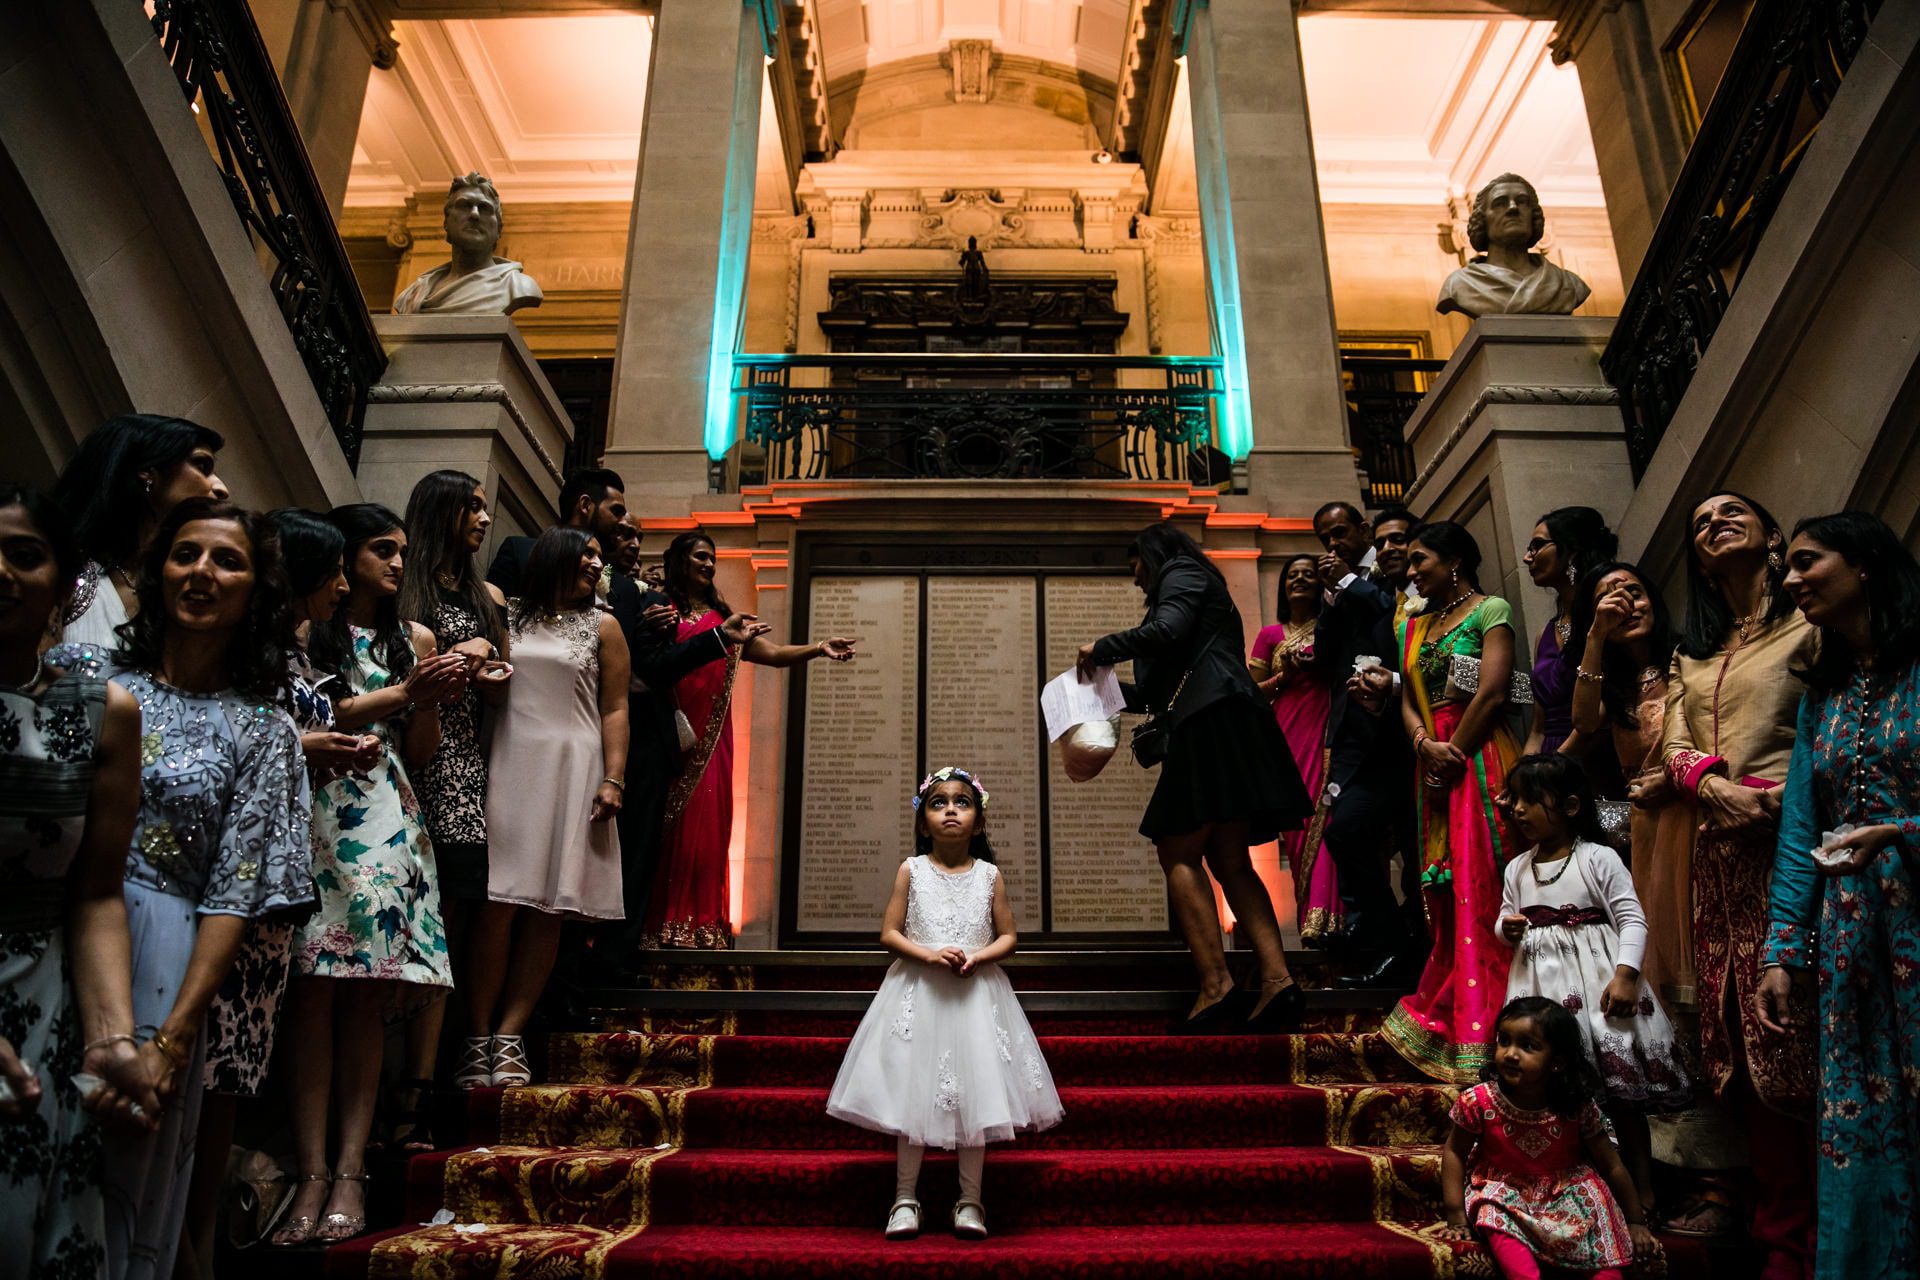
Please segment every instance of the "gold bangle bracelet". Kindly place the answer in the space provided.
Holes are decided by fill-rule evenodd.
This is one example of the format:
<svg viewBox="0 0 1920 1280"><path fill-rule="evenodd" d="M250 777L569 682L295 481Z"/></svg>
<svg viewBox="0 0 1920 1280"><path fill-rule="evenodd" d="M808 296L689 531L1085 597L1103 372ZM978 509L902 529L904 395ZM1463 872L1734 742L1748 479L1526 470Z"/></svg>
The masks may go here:
<svg viewBox="0 0 1920 1280"><path fill-rule="evenodd" d="M156 1029L150 1043L177 1069L184 1067L187 1062L187 1056L177 1043L163 1032Z"/></svg>

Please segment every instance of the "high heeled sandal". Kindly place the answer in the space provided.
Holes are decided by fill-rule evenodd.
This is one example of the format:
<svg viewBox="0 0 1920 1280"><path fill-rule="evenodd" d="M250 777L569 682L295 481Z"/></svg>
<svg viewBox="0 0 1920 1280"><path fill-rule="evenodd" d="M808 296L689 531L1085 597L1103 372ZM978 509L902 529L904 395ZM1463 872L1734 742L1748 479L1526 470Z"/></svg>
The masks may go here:
<svg viewBox="0 0 1920 1280"><path fill-rule="evenodd" d="M464 1091L490 1086L494 1065L492 1035L467 1037L464 1042L461 1064L454 1077L454 1085Z"/></svg>
<svg viewBox="0 0 1920 1280"><path fill-rule="evenodd" d="M885 1237L890 1240L902 1240L914 1238L920 1233L922 1226L922 1211L920 1203L916 1199L905 1198L895 1201L890 1210L885 1229Z"/></svg>
<svg viewBox="0 0 1920 1280"><path fill-rule="evenodd" d="M269 1237L269 1243L276 1247L288 1247L307 1244L313 1237L318 1221L313 1215L300 1215L290 1218L276 1228ZM316 1174L301 1175L293 1180L297 1185L317 1182L330 1184L333 1180L330 1171Z"/></svg>
<svg viewBox="0 0 1920 1280"><path fill-rule="evenodd" d="M489 1082L494 1086L516 1087L529 1084L531 1080L530 1064L525 1054L523 1037L518 1035L494 1035L493 1040L493 1068Z"/></svg>
<svg viewBox="0 0 1920 1280"><path fill-rule="evenodd" d="M360 1183L363 1201L361 1212L357 1214L331 1213L326 1214L311 1238L331 1243L336 1243L353 1238L366 1230L367 1222L365 1211L365 1186L370 1180L369 1175L363 1171L355 1174L336 1173L333 1177L334 1182L351 1181Z"/></svg>
<svg viewBox="0 0 1920 1280"><path fill-rule="evenodd" d="M390 1131L390 1146L404 1153L413 1154L430 1152L438 1148L432 1130L430 1116L433 1099L434 1081L424 1078L395 1081L390 1094L395 1106ZM413 1105L404 1107L399 1105L398 1098L410 1093L414 1096Z"/></svg>

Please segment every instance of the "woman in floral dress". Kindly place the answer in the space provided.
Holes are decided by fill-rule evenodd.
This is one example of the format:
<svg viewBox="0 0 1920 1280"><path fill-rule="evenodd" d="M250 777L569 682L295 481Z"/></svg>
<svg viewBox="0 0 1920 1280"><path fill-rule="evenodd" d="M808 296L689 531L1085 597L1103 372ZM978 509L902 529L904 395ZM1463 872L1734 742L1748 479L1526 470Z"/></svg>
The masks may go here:
<svg viewBox="0 0 1920 1280"><path fill-rule="evenodd" d="M177 1252L188 1270L201 1265L182 1238L205 1075L205 1024L209 1005L234 964L251 923L312 900L310 796L297 730L282 705L287 695L289 599L275 535L265 518L226 504L195 500L178 505L161 526L139 578L139 606L113 659L112 680L132 694L141 707L142 803L125 869L124 893L130 928L135 1016L162 1079L158 1089L166 1106L157 1133L106 1136L105 1178L109 1274L144 1280L172 1275Z"/></svg>
<svg viewBox="0 0 1920 1280"><path fill-rule="evenodd" d="M1848 512L1801 522L1788 549L1786 587L1821 637L1820 658L1811 666L1786 785L1771 884L1770 927L1755 1014L1769 1030L1816 1039L1787 1015L1790 974L1812 971L1818 995L1817 1226L1814 1273L1821 1280L1888 1280L1920 1274L1920 750L1913 733L1920 720L1920 568L1885 523L1870 515ZM1812 850L1826 844L1832 865L1816 862ZM1845 824L1855 830L1832 841L1825 834Z"/></svg>
<svg viewBox="0 0 1920 1280"><path fill-rule="evenodd" d="M402 757L424 764L439 744L438 707L465 691L466 664L460 655L435 655L431 632L400 620L397 601L407 540L398 515L374 503L338 507L329 517L344 536L349 593L331 622L313 626L308 649L316 668L340 681L333 698L336 728L368 732L381 740L380 759L369 769L328 782L315 802L314 871L319 907L295 937L288 1042L300 1046L288 1059L297 1155L303 1184L290 1213L307 1217L319 1183L332 1185L314 1239L345 1239L365 1229L363 1156L372 1122L380 1071L383 1014L397 1001L396 985L434 995L451 983L433 852ZM325 1160L330 1097L340 1119L331 1174Z"/></svg>
<svg viewBox="0 0 1920 1280"><path fill-rule="evenodd" d="M1283 733L1307 794L1316 807L1306 828L1280 833L1281 847L1291 874L1296 901L1296 926L1304 944L1321 947L1345 934L1346 925L1335 866L1322 841L1330 800L1324 793L1328 763L1327 726L1332 704L1332 674L1315 662L1314 640L1321 595L1316 556L1302 553L1285 560L1280 570L1283 621L1263 627L1254 640L1247 666L1263 694L1272 700L1275 720Z"/></svg>
<svg viewBox="0 0 1920 1280"><path fill-rule="evenodd" d="M1432 950L1415 992L1399 1001L1383 1025L1383 1035L1414 1066L1437 1079L1465 1086L1480 1077L1506 986L1509 953L1494 937L1505 863L1515 851L1506 846L1494 804L1517 752L1506 721L1514 648L1510 606L1502 599L1481 594L1476 582L1481 554L1472 536L1460 525L1437 521L1416 531L1409 553L1410 583L1428 603L1402 627L1402 717L1416 754L1416 806L1423 847L1421 882L1433 939Z"/></svg>
<svg viewBox="0 0 1920 1280"><path fill-rule="evenodd" d="M0 611L0 913L0 1074L15 1096L0 1106L0 1140L8 1154L0 1171L0 1278L91 1279L105 1275L104 1214L99 1181L100 1131L87 1113L118 1110L124 1123L153 1124L158 1111L147 1060L137 1050L129 975L129 939L121 881L139 790L139 718L132 696L89 672L42 665L38 643L72 589L82 556L63 513L42 495L0 485L0 571L10 586L9 607ZM82 1070L109 1083L83 1098L72 1077ZM138 1102L141 1121L124 1116Z"/></svg>

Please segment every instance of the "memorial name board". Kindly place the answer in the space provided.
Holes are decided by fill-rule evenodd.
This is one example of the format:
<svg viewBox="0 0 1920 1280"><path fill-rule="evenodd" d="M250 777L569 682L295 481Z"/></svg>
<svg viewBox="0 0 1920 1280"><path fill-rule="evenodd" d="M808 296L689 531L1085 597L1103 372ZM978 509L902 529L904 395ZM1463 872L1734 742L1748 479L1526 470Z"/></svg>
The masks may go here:
<svg viewBox="0 0 1920 1280"><path fill-rule="evenodd" d="M1037 719L1039 688L1035 648L1038 582L1033 576L931 576L927 582L925 673L924 762L929 770L953 763L983 776L991 794L990 837L1017 916L1036 930L1040 922L1040 731Z"/></svg>
<svg viewBox="0 0 1920 1280"><path fill-rule="evenodd" d="M810 583L809 631L816 636L844 635L858 638L858 660L816 675L808 682L801 780L797 926L803 931L875 933L900 860L913 851L910 800L917 779L920 654L920 583L917 576L820 576Z"/></svg>

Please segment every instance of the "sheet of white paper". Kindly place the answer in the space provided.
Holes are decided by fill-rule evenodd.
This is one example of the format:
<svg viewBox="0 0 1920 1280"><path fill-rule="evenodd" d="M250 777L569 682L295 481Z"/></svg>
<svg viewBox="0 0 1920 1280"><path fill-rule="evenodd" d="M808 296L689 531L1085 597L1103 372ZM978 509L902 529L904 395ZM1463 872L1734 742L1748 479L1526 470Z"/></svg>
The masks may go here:
<svg viewBox="0 0 1920 1280"><path fill-rule="evenodd" d="M1041 692L1041 706L1046 720L1049 741L1056 741L1076 725L1111 718L1124 710L1125 700L1113 667L1098 667L1091 682L1081 683L1075 669L1070 669L1048 682Z"/></svg>

